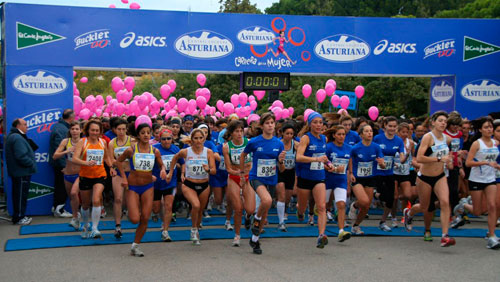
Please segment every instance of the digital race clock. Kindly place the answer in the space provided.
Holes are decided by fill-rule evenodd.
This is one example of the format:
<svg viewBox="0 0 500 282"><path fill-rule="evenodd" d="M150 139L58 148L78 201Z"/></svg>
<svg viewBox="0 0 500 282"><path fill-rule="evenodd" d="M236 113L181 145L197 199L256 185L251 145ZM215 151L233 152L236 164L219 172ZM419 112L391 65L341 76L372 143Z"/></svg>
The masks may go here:
<svg viewBox="0 0 500 282"><path fill-rule="evenodd" d="M240 90L283 90L285 91L290 89L290 73L280 73L258 72L244 72L240 74Z"/></svg>

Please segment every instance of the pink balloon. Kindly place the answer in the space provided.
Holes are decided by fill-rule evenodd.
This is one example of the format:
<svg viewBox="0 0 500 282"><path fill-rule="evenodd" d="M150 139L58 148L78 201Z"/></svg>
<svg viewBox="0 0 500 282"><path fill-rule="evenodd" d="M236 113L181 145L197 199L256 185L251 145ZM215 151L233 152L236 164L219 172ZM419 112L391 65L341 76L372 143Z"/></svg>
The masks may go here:
<svg viewBox="0 0 500 282"><path fill-rule="evenodd" d="M201 95L205 98L207 102L210 100L211 94L210 90L207 88L202 88L200 91L200 95Z"/></svg>
<svg viewBox="0 0 500 282"><path fill-rule="evenodd" d="M341 108L346 109L347 109L350 103L350 101L348 97L347 96L344 96L340 97L340 104Z"/></svg>
<svg viewBox="0 0 500 282"><path fill-rule="evenodd" d="M97 117L100 117L102 113L102 109L96 109L95 113Z"/></svg>
<svg viewBox="0 0 500 282"><path fill-rule="evenodd" d="M348 112L344 109L341 108L337 113L341 115L348 115Z"/></svg>
<svg viewBox="0 0 500 282"><path fill-rule="evenodd" d="M163 84L160 89L160 93L162 98L164 99L168 99L169 96L171 92L171 89L169 85L165 84Z"/></svg>
<svg viewBox="0 0 500 282"><path fill-rule="evenodd" d="M80 96L80 93L78 89L75 89L74 92L74 96Z"/></svg>
<svg viewBox="0 0 500 282"><path fill-rule="evenodd" d="M282 109L284 108L283 102L279 100L275 100L272 104L271 107L278 107Z"/></svg>
<svg viewBox="0 0 500 282"><path fill-rule="evenodd" d="M371 106L368 111L368 114L371 120L375 121L378 118L379 112L378 108L375 106Z"/></svg>
<svg viewBox="0 0 500 282"><path fill-rule="evenodd" d="M77 113L77 114L81 111L82 107L82 101L80 97L74 96L73 97L73 105L75 113Z"/></svg>
<svg viewBox="0 0 500 282"><path fill-rule="evenodd" d="M113 111L117 116L121 116L125 111L126 108L124 104L120 103L119 103L114 106L114 111Z"/></svg>
<svg viewBox="0 0 500 282"><path fill-rule="evenodd" d="M179 112L183 112L187 109L188 105L188 100L185 98L180 98L178 102L177 101L178 110Z"/></svg>
<svg viewBox="0 0 500 282"><path fill-rule="evenodd" d="M250 95L248 98L248 100L249 102L257 100L256 99L254 95Z"/></svg>
<svg viewBox="0 0 500 282"><path fill-rule="evenodd" d="M239 98L238 94L233 94L230 99L230 100L232 104L235 108L239 105Z"/></svg>
<svg viewBox="0 0 500 282"><path fill-rule="evenodd" d="M95 97L92 95L85 97L85 104L88 109L92 109L94 106L95 101Z"/></svg>
<svg viewBox="0 0 500 282"><path fill-rule="evenodd" d="M310 95L312 92L312 87L308 84L304 84L302 88L302 92L303 96L307 99Z"/></svg>
<svg viewBox="0 0 500 282"><path fill-rule="evenodd" d="M104 97L103 99L102 95L97 95L96 98L95 102L97 107L102 107L104 104Z"/></svg>
<svg viewBox="0 0 500 282"><path fill-rule="evenodd" d="M249 116L247 120L248 124L250 124L255 121L259 121L260 120L260 116L256 114L253 114L249 115Z"/></svg>
<svg viewBox="0 0 500 282"><path fill-rule="evenodd" d="M139 110L138 102L134 100L135 101L131 101L129 105L128 103L129 108L128 109L128 113L126 114L130 115L134 115L137 110Z"/></svg>
<svg viewBox="0 0 500 282"><path fill-rule="evenodd" d="M316 98L318 102L318 103L322 103L325 100L326 96L326 91L323 89L319 89L316 93Z"/></svg>
<svg viewBox="0 0 500 282"><path fill-rule="evenodd" d="M138 116L135 122L135 126L136 130L137 128L140 124L148 124L151 128L152 126L152 122L148 115L141 115L139 116Z"/></svg>
<svg viewBox="0 0 500 282"><path fill-rule="evenodd" d="M339 106L340 102L340 97L337 95L333 95L331 99L331 103L335 108Z"/></svg>
<svg viewBox="0 0 500 282"><path fill-rule="evenodd" d="M273 112L276 118L276 120L280 120L282 117L282 109L278 107L273 107L271 111Z"/></svg>
<svg viewBox="0 0 500 282"><path fill-rule="evenodd" d="M287 109L283 109L282 112L282 118L285 119L289 117L289 110Z"/></svg>
<svg viewBox="0 0 500 282"><path fill-rule="evenodd" d="M327 84L325 88L326 93L328 96L332 96L336 89L336 85L332 84Z"/></svg>
<svg viewBox="0 0 500 282"><path fill-rule="evenodd" d="M218 119L219 118L223 116L222 115L220 112L216 112L215 115Z"/></svg>
<svg viewBox="0 0 500 282"><path fill-rule="evenodd" d="M125 93L122 97L123 101L123 103L127 103L131 100L133 96L133 92L131 91L125 91Z"/></svg>
<svg viewBox="0 0 500 282"><path fill-rule="evenodd" d="M124 85L126 90L128 91L132 91L135 86L135 79L132 77L126 77L124 80Z"/></svg>
<svg viewBox="0 0 500 282"><path fill-rule="evenodd" d="M112 4L111 5L110 3L109 8L116 8L116 5Z"/></svg>
<svg viewBox="0 0 500 282"><path fill-rule="evenodd" d="M200 96L196 98L196 104L198 107L199 108L203 110L207 106L207 102L205 98L206 97Z"/></svg>
<svg viewBox="0 0 500 282"><path fill-rule="evenodd" d="M335 86L336 89L336 81L332 79L328 79L326 83L325 84L325 88L326 86L327 85L331 84Z"/></svg>
<svg viewBox="0 0 500 282"><path fill-rule="evenodd" d="M85 108L86 109L82 109L79 114L80 118L85 119L83 120L88 120L89 118L92 114L90 110Z"/></svg>
<svg viewBox="0 0 500 282"><path fill-rule="evenodd" d="M124 88L124 84L121 78L117 77L114 77L111 82L111 86L112 88L115 93Z"/></svg>
<svg viewBox="0 0 500 282"><path fill-rule="evenodd" d="M108 95L106 97L106 101L109 105L110 101L114 98L112 96Z"/></svg>
<svg viewBox="0 0 500 282"><path fill-rule="evenodd" d="M256 101L250 101L250 109L253 111L255 111L258 105Z"/></svg>
<svg viewBox="0 0 500 282"><path fill-rule="evenodd" d="M192 114L196 109L197 104L196 100L192 99L191 98L188 102L188 107L190 110Z"/></svg>
<svg viewBox="0 0 500 282"><path fill-rule="evenodd" d="M129 7L131 9L140 9L140 5L138 3L134 2L135 3L131 3Z"/></svg>
<svg viewBox="0 0 500 282"><path fill-rule="evenodd" d="M141 109L139 110L143 110L149 103L148 102L148 98L147 96L143 94L144 95L139 96L138 100L137 100L139 108Z"/></svg>
<svg viewBox="0 0 500 282"><path fill-rule="evenodd" d="M311 109L306 109L304 113L304 121L307 122L307 119L310 113L315 112Z"/></svg>
<svg viewBox="0 0 500 282"><path fill-rule="evenodd" d="M216 103L217 110L221 112L224 112L224 102L222 100L218 100Z"/></svg>
<svg viewBox="0 0 500 282"><path fill-rule="evenodd" d="M174 92L176 88L176 84L175 80L169 80L167 83L169 87L170 85L171 91L172 94Z"/></svg>
<svg viewBox="0 0 500 282"><path fill-rule="evenodd" d="M174 108L176 106L177 102L177 101L176 97L170 97L168 101L168 103L170 107L170 108Z"/></svg>
<svg viewBox="0 0 500 282"><path fill-rule="evenodd" d="M106 112L101 115L104 117L109 117L110 116L109 113Z"/></svg>
<svg viewBox="0 0 500 282"><path fill-rule="evenodd" d="M199 85L203 87L205 85L206 81L206 76L202 73L201 73L197 75L196 80L197 81Z"/></svg>
<svg viewBox="0 0 500 282"><path fill-rule="evenodd" d="M73 77L76 77L77 73L76 71L73 71Z"/></svg>
<svg viewBox="0 0 500 282"><path fill-rule="evenodd" d="M122 0L120 1L124 4L128 4L130 2L127 0Z"/></svg>
<svg viewBox="0 0 500 282"><path fill-rule="evenodd" d="M161 105L160 102L156 101L153 101L150 105L149 107L152 113L155 114L159 113Z"/></svg>
<svg viewBox="0 0 500 282"><path fill-rule="evenodd" d="M254 95L258 98L256 99L260 101L265 95L265 91L263 90L257 90L253 91Z"/></svg>
<svg viewBox="0 0 500 282"><path fill-rule="evenodd" d="M83 77L80 79L80 83L84 83L84 84L88 82L88 78L87 77Z"/></svg>
<svg viewBox="0 0 500 282"><path fill-rule="evenodd" d="M226 102L223 107L224 110L224 114L227 116L233 113L234 113L234 105L230 103Z"/></svg>
<svg viewBox="0 0 500 282"><path fill-rule="evenodd" d="M242 93L239 93L238 97L239 101L239 105L244 106L246 105L248 100L248 95L244 92L240 92Z"/></svg>
<svg viewBox="0 0 500 282"><path fill-rule="evenodd" d="M293 107L289 107L288 109L289 113L289 116L292 117L294 112L294 108Z"/></svg>
<svg viewBox="0 0 500 282"><path fill-rule="evenodd" d="M359 85L355 87L355 93L357 98L360 99L364 96L365 90L363 86Z"/></svg>
<svg viewBox="0 0 500 282"><path fill-rule="evenodd" d="M118 102L123 102L124 98L125 93L126 95L126 90L119 90L116 94L116 98Z"/></svg>

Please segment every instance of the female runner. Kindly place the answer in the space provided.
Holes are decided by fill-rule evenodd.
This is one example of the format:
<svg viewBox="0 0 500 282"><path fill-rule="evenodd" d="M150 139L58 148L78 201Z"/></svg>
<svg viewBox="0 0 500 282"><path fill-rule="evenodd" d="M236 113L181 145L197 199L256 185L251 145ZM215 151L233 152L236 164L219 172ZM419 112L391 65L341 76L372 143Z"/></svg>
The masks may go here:
<svg viewBox="0 0 500 282"><path fill-rule="evenodd" d="M285 211L286 207L289 203L292 196L295 183L295 162L298 143L294 140L295 134L295 126L291 123L285 123L281 129L282 134L282 138L281 140L284 146L285 154L285 158L284 162L285 170L278 173L278 183L276 187L277 199L277 209L279 220L278 229L284 232L287 231L285 223L286 214Z"/></svg>
<svg viewBox="0 0 500 282"><path fill-rule="evenodd" d="M154 193L153 189L155 178L152 173L155 162L160 168L160 175L163 180L166 176L165 167L163 164L159 150L152 147L149 143L152 133L151 120L145 116L139 116L135 122L135 135L138 140L136 144L126 149L115 162L119 170L122 177L122 187L128 187L127 194L127 200L128 214L130 221L134 224L140 223L136 230L134 241L131 247L131 255L138 257L143 257L144 253L139 248L139 244L146 231L152 208ZM128 178L125 173L123 164L128 158L131 170Z"/></svg>
<svg viewBox="0 0 500 282"><path fill-rule="evenodd" d="M432 130L423 137L417 153L417 162L421 164L417 182L417 186L420 204L413 205L411 209L406 208L403 213L405 217L405 228L409 231L411 230L412 216L420 212L428 213L435 210L434 202L431 196L433 190L437 197L441 210L440 218L441 222L442 236L440 246L445 247L455 245L456 240L448 235L450 213L449 200L449 191L447 181L444 170L446 166L451 167L452 158L450 154L449 145L451 142L451 138L443 134L447 122L448 114L443 111L438 111L431 116ZM424 238L431 235L427 225L424 236Z"/></svg>
<svg viewBox="0 0 500 282"><path fill-rule="evenodd" d="M280 53L284 53L282 54L290 61L292 65L295 65L296 61L292 61L287 53L284 49L284 42L289 43L289 42L285 37L285 31L283 30L282 29L279 33L279 37L275 37L273 40L273 44L276 45L276 42L274 41L278 40L279 41L279 45L276 52L271 48L270 50L272 54L276 57L278 57Z"/></svg>
<svg viewBox="0 0 500 282"><path fill-rule="evenodd" d="M78 230L80 226L78 217L79 197L78 198L79 191L78 186L79 184L78 179L80 168L80 166L73 162L73 157L76 145L81 138L81 125L77 122L71 122L68 134L68 138L63 139L56 151L54 152L53 159L56 160L66 155L66 166L63 171L66 191L69 196L70 194L70 201L72 213L72 218L69 225ZM74 196L72 192L73 188L75 191Z"/></svg>
<svg viewBox="0 0 500 282"><path fill-rule="evenodd" d="M328 170L332 168L326 155L326 137L321 134L323 126L323 120L322 115L316 112L311 112L308 117L308 124L301 130L306 133L301 137L296 156L297 166L297 185L298 189L297 196L298 200L297 215L299 222L303 220L305 211L309 201L310 194L312 194L318 213L318 228L319 234L316 247L321 248L328 244L328 239L325 233L326 223L326 199L325 176L325 163Z"/></svg>
<svg viewBox="0 0 500 282"><path fill-rule="evenodd" d="M191 241L196 245L200 245L199 228L201 223L203 208L207 204L210 191L208 188L209 175L216 175L214 154L212 150L204 147L205 135L201 129L193 129L190 135L191 147L180 150L172 159L170 166L175 166L180 158L185 159L185 172L180 176L183 181L182 188L184 196L192 206L191 215L192 227L191 230ZM167 182L171 181L173 174L173 170L170 170L167 177Z"/></svg>
<svg viewBox="0 0 500 282"><path fill-rule="evenodd" d="M277 175L278 169L283 172L285 155L283 144L274 136L275 128L275 118L274 114L267 112L262 115L259 122L263 130L262 134L250 140L240 156L240 175L241 181L241 185L247 172L245 162L248 155L252 152L252 168L249 175L250 184L260 198L260 204L257 213L254 217L254 222L252 228L252 236L249 243L253 250L253 253L258 254L262 253L260 246L259 236L262 232L263 224L267 218L268 211L272 203L272 199L268 190L277 184ZM255 211L255 202L252 202L249 211ZM250 198L250 197L244 199L246 200Z"/></svg>

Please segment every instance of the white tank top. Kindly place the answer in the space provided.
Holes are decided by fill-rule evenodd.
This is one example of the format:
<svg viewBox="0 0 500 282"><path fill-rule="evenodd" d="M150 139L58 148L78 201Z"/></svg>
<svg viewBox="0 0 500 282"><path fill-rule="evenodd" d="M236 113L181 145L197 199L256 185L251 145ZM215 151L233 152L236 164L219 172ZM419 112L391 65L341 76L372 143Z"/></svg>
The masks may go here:
<svg viewBox="0 0 500 282"><path fill-rule="evenodd" d="M187 178L201 180L208 179L209 177L208 172L203 168L203 164L208 164L208 159L207 155L208 149L204 146L202 153L198 155L193 152L192 147L187 147L187 156L185 162L186 167L185 176Z"/></svg>
<svg viewBox="0 0 500 282"><path fill-rule="evenodd" d="M443 139L441 140L437 139L437 137L433 134L432 130L430 133L434 141L434 145L432 146L431 147L432 152L430 156L431 157L442 157L449 154L449 148L447 144L447 140L446 135L443 135Z"/></svg>
<svg viewBox="0 0 500 282"><path fill-rule="evenodd" d="M483 165L479 166L475 166L471 168L469 179L471 181L482 183L491 183L496 181L495 172L496 174L496 169L488 165ZM478 139L479 149L474 157L474 160L479 162L483 161L492 162L496 162L497 157L499 153L495 140L492 139L493 143L493 147L487 147L485 143L484 143L482 139Z"/></svg>

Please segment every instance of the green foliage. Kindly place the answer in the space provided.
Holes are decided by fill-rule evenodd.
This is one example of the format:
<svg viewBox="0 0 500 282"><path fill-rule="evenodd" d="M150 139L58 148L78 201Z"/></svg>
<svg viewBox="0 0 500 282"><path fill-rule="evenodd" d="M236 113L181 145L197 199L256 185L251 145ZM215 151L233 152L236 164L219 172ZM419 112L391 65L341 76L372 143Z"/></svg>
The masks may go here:
<svg viewBox="0 0 500 282"><path fill-rule="evenodd" d="M444 10L437 13L434 17L443 18L500 18L500 1L496 0L476 0L470 3L459 9L449 10Z"/></svg>
<svg viewBox="0 0 500 282"><path fill-rule="evenodd" d="M250 0L219 0L220 7L220 11L218 12L229 13L243 13L258 14L262 14L262 13L256 6L256 4L252 4L251 5Z"/></svg>

